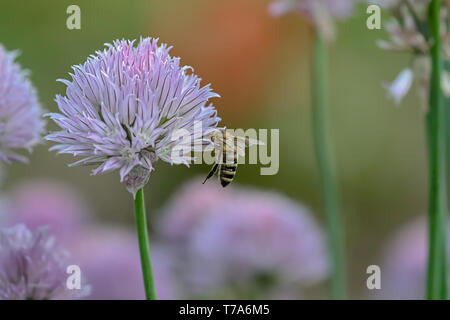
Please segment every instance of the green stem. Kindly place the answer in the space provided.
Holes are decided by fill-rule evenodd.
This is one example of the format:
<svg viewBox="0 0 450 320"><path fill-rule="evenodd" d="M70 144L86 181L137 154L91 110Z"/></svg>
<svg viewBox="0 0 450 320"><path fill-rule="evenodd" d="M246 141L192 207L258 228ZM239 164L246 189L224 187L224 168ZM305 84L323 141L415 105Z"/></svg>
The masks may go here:
<svg viewBox="0 0 450 320"><path fill-rule="evenodd" d="M328 83L328 61L326 45L321 35L317 32L316 36L315 53L312 88L313 106L312 110L313 124L313 131L315 150L319 169L320 181L324 203L327 222L328 245L329 249L331 270L331 297L334 299L346 299L346 282L343 238L336 173L333 149L331 141L331 135L329 131L329 114L327 97L328 93L327 85Z"/></svg>
<svg viewBox="0 0 450 320"><path fill-rule="evenodd" d="M446 190L447 204L449 204L450 202L450 194L449 190L450 184L450 124L450 97L445 97L444 110L445 108L445 120L446 126L445 124L446 138L445 144L446 152L445 166L446 178ZM450 62L448 61L444 61L444 69L446 72L450 72Z"/></svg>
<svg viewBox="0 0 450 320"><path fill-rule="evenodd" d="M449 190L450 186L450 124L450 98L446 96L444 105L445 113L445 129L446 133L445 148L446 149L445 156L445 187L445 194L446 192L445 198L447 206L450 202L450 194ZM447 268L447 256L445 255L442 260L443 265L442 269L446 272ZM444 70L449 71L450 62L444 62ZM447 285L444 290L445 295L446 300L447 298ZM446 279L446 274L444 273L442 278ZM444 246L444 250L448 250L446 246ZM446 244L446 237L444 240L444 244ZM447 223L444 224L447 225Z"/></svg>
<svg viewBox="0 0 450 320"><path fill-rule="evenodd" d="M147 228L146 215L144 195L143 189L139 189L136 194L135 203L136 221L138 236L140 253L142 270L145 290L147 300L156 300L156 294L154 284L150 254L149 242Z"/></svg>
<svg viewBox="0 0 450 320"><path fill-rule="evenodd" d="M442 99L441 90L441 70L443 66L441 55L440 22L440 0L432 0L429 11L430 15L430 34L432 43L431 52L432 65L430 87L430 106L427 117L429 152L429 248L427 280L427 299L447 299L447 267L446 244L446 219L447 207L445 179L445 111Z"/></svg>

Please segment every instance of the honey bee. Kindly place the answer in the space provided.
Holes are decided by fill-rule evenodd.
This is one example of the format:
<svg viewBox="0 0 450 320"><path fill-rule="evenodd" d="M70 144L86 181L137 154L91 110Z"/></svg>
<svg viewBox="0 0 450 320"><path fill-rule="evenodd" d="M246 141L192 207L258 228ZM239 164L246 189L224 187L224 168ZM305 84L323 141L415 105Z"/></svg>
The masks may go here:
<svg viewBox="0 0 450 320"><path fill-rule="evenodd" d="M226 130L218 130L220 129L214 131L211 137L214 146L216 161L212 168L203 182L203 184L217 172L220 183L224 187L228 186L234 179L238 165L238 156L245 156L245 148L251 145L258 144L262 144L260 141L246 137L235 136Z"/></svg>

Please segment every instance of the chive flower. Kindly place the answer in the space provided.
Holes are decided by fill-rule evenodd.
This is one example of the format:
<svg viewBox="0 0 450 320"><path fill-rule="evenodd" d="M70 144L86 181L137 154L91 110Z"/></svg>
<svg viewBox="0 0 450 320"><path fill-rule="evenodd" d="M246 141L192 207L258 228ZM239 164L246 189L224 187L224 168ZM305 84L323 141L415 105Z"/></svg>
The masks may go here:
<svg viewBox="0 0 450 320"><path fill-rule="evenodd" d="M219 186L211 184L195 188L203 180L199 178L185 184L161 213L162 219L158 227L160 241L176 250L175 257L174 278L181 287L182 297L187 298L212 298L250 299L263 297L271 299L284 298L293 299L306 296L309 288L318 284L328 276L328 263L326 254L325 237L323 232L308 209L276 193L247 188L237 187L224 190Z"/></svg>
<svg viewBox="0 0 450 320"><path fill-rule="evenodd" d="M172 156L173 152L183 142L172 137L179 130L185 130L191 134L192 142L207 143L206 135L212 132L220 120L214 107L208 100L219 95L211 91L210 85L200 86L201 79L191 72L192 68L188 66L180 66L180 58L170 56L169 52L171 48L164 44L159 45L157 39L141 38L135 47L136 41L118 40L106 45L105 49L90 56L84 64L74 66L71 80L59 80L67 86L65 96L57 95L56 100L61 113L50 113L49 116L62 130L48 134L45 139L58 143L50 149L62 153L83 157L70 165L98 165L91 173L95 175L119 170L120 180L133 195L147 183L156 162L160 160L173 164L183 164L188 165L191 158L187 155L177 158ZM194 124L201 124L202 134L194 134Z"/></svg>
<svg viewBox="0 0 450 320"><path fill-rule="evenodd" d="M20 224L13 227L0 229L0 300L24 300L75 299L83 297L89 294L90 287L82 283L82 289L67 289L66 284L68 276L66 269L69 264L69 257L67 252L57 246L54 238L49 235L45 228L41 228L33 232L28 229L23 225Z"/></svg>
<svg viewBox="0 0 450 320"><path fill-rule="evenodd" d="M31 152L33 146L39 142L45 124L41 117L41 110L35 90L28 78L28 73L24 70L14 61L17 56L17 52L8 52L0 43L0 161L8 163L15 162L27 162L27 157L16 153L16 149L25 149Z"/></svg>
<svg viewBox="0 0 450 320"><path fill-rule="evenodd" d="M395 1L391 1L379 1L380 5L391 12L394 17L386 24L385 28L389 35L389 40L379 40L377 43L380 48L389 51L411 53L413 58L410 65L401 71L394 81L385 86L389 95L398 105L410 90L414 81L417 86L421 104L424 110L428 110L428 97L429 93L431 68L430 51L433 42L430 38L429 31L429 25L427 19L427 11L431 0L417 0L407 1L399 0ZM450 20L449 9L450 11L450 1L442 1L440 31L442 47L442 56L446 61L450 61L450 31L448 27ZM441 89L445 96L450 97L450 75L447 71L441 70Z"/></svg>

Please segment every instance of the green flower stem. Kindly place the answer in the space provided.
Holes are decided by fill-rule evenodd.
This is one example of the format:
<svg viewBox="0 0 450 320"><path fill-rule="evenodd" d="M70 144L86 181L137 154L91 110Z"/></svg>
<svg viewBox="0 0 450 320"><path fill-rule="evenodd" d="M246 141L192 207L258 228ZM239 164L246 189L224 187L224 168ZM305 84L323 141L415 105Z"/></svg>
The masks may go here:
<svg viewBox="0 0 450 320"><path fill-rule="evenodd" d="M446 140L445 144L446 148L446 162L445 160L446 166L446 178L447 200L447 204L450 203L450 150L450 124L450 111L450 98L446 98L445 108L446 116ZM446 71L450 72L450 68L448 66Z"/></svg>
<svg viewBox="0 0 450 320"><path fill-rule="evenodd" d="M446 96L444 106L446 116L445 119L446 126L445 124L446 138L445 144L446 152L445 165L446 179L446 183L445 187L446 193L447 209L448 211L448 205L450 202L450 191L449 193L450 187L450 124L450 98ZM443 270L446 271L447 269L447 255L443 259ZM450 70L450 62L444 62L445 68L444 68L448 73ZM446 296L447 299L447 287L444 289ZM444 250L447 250L446 245ZM444 273L444 279L446 276Z"/></svg>
<svg viewBox="0 0 450 320"><path fill-rule="evenodd" d="M331 136L329 126L328 93L328 61L326 44L320 34L316 31L315 57L313 65L312 95L313 101L312 115L313 119L313 132L316 155L319 169L320 181L324 203L327 222L327 231L331 270L331 297L334 299L346 299L346 283L344 253L343 237L336 172Z"/></svg>
<svg viewBox="0 0 450 320"><path fill-rule="evenodd" d="M156 300L156 294L154 284L150 254L149 242L147 229L146 212L145 207L144 192L142 188L136 193L135 204L136 222L137 228L141 262L146 298L148 300Z"/></svg>
<svg viewBox="0 0 450 320"><path fill-rule="evenodd" d="M445 111L441 91L441 70L443 66L441 55L440 22L440 0L432 0L429 10L430 34L432 43L431 52L432 68L431 72L430 93L430 106L427 118L429 153L429 248L427 280L427 299L447 299L447 268L446 245L446 219L447 207L445 178L445 152L446 148L445 143Z"/></svg>
<svg viewBox="0 0 450 320"><path fill-rule="evenodd" d="M450 202L450 166L450 110L450 97L446 97L444 94L445 123L446 139L445 143L446 151L445 168L446 176L447 204L449 204ZM450 72L450 62L448 61L444 61L444 69L446 72Z"/></svg>

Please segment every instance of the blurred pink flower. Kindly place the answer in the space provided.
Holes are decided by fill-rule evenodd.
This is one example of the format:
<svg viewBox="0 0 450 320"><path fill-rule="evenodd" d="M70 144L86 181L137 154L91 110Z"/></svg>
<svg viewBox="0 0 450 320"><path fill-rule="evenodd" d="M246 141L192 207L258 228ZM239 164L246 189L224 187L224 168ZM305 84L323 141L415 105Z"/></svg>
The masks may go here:
<svg viewBox="0 0 450 320"><path fill-rule="evenodd" d="M329 13L333 18L341 19L349 17L351 15L354 5L356 1L354 0L279 0L271 3L269 7L270 13L276 16L283 15L292 12L303 14L309 17L313 17L314 5L315 2L322 2Z"/></svg>
<svg viewBox="0 0 450 320"><path fill-rule="evenodd" d="M81 197L71 187L64 183L53 180L37 180L39 179L25 182L17 186L6 199L6 212L9 214L7 219L11 225L18 223L24 224L33 231L40 226L48 226L52 234L65 243L75 236L86 224L90 210Z"/></svg>
<svg viewBox="0 0 450 320"><path fill-rule="evenodd" d="M72 250L74 258L78 259L81 269L86 275L92 285L92 292L88 299L106 299L110 300L121 299L145 299L145 294L142 279L142 274L137 240L134 233L123 228L103 227L92 227L85 230L73 245ZM175 291L170 284L170 276L171 260L164 250L156 244L152 244L152 253L153 271L158 299L174 299Z"/></svg>
<svg viewBox="0 0 450 320"><path fill-rule="evenodd" d="M288 296L295 299L305 289L323 280L327 275L327 260L322 232L307 209L278 194L236 187L226 190L212 184L202 186L199 178L187 184L175 197L173 201L164 211L161 227L162 237L180 250L179 256L182 272L177 272L177 276L183 278L179 282L185 285L185 295L190 296L211 297L266 298L285 297L291 293L292 286L296 288L296 296Z"/></svg>
<svg viewBox="0 0 450 320"><path fill-rule="evenodd" d="M369 4L375 4L387 9L398 9L399 6L405 4L406 0L368 0ZM424 7L430 3L430 0L408 0L409 4L416 8L419 6L423 6ZM449 0L443 0L442 2L447 4Z"/></svg>
<svg viewBox="0 0 450 320"><path fill-rule="evenodd" d="M211 215L215 208L225 206L227 199L231 198L235 193L230 188L226 189L208 185L201 185L203 181L198 178L182 186L175 196L172 197L172 201L165 207L163 218L160 222L158 229L165 239L182 242L187 241L190 236L194 233L196 228Z"/></svg>
<svg viewBox="0 0 450 320"><path fill-rule="evenodd" d="M269 13L275 16L281 16L291 12L300 14L313 23L321 34L328 40L333 40L335 31L333 24L333 19L339 19L337 20L348 18L352 13L356 0L278 0L271 3L269 7Z"/></svg>
<svg viewBox="0 0 450 320"><path fill-rule="evenodd" d="M387 244L383 253L380 267L382 275L381 282L381 290L372 290L370 298L394 299L425 299L425 294L426 272L428 252L427 225L425 219L420 218L407 224L399 230Z"/></svg>

